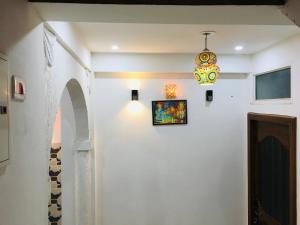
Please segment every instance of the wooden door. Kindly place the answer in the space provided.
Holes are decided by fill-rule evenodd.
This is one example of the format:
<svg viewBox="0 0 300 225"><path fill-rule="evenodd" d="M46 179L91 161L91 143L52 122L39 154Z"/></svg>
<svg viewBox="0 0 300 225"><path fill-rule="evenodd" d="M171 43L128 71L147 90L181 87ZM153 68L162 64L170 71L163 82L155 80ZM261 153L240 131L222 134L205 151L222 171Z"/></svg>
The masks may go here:
<svg viewBox="0 0 300 225"><path fill-rule="evenodd" d="M248 113L248 188L249 196L248 201L249 207L248 225L296 225L296 118L285 116Z"/></svg>

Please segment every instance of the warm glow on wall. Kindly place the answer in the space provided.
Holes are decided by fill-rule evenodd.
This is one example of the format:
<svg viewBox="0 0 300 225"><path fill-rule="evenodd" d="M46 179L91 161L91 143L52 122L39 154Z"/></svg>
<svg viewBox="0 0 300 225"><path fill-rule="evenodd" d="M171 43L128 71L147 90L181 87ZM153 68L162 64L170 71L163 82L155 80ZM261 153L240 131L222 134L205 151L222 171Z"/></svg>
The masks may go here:
<svg viewBox="0 0 300 225"><path fill-rule="evenodd" d="M144 107L143 107L142 103L141 103L138 101L132 101L128 103L127 106L127 111L131 114L136 114L141 113Z"/></svg>
<svg viewBox="0 0 300 225"><path fill-rule="evenodd" d="M56 115L53 129L52 141L52 145L53 144L61 143L61 114L59 110Z"/></svg>
<svg viewBox="0 0 300 225"><path fill-rule="evenodd" d="M167 99L175 99L176 97L176 93L177 89L176 88L176 84L167 84L165 87L165 94Z"/></svg>

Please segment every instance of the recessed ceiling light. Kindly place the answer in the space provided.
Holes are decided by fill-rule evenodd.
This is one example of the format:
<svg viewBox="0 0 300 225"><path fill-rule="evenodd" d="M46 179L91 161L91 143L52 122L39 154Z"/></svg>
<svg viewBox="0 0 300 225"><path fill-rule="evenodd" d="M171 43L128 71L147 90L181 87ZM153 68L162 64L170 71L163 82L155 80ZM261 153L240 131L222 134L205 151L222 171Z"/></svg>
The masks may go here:
<svg viewBox="0 0 300 225"><path fill-rule="evenodd" d="M235 49L236 51L240 51L244 49L244 47L240 45L236 46Z"/></svg>
<svg viewBox="0 0 300 225"><path fill-rule="evenodd" d="M118 50L119 48L119 46L117 45L112 45L111 49L112 47L112 50Z"/></svg>

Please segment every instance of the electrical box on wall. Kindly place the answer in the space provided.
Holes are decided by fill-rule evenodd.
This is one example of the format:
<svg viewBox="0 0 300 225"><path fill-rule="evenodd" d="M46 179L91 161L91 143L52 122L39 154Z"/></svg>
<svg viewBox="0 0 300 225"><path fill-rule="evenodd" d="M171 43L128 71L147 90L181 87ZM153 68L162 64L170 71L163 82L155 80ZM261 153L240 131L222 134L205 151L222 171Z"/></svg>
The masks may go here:
<svg viewBox="0 0 300 225"><path fill-rule="evenodd" d="M8 63L6 59L3 55L0 54L0 166L6 165L9 159L9 124L8 111L9 113L8 106L8 92L9 94L8 85Z"/></svg>

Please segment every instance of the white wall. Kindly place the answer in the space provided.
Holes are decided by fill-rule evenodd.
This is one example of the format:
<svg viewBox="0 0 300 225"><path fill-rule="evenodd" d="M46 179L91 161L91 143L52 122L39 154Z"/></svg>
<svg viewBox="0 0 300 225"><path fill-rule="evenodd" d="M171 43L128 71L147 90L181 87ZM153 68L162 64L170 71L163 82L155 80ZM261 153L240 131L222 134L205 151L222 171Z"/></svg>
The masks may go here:
<svg viewBox="0 0 300 225"><path fill-rule="evenodd" d="M248 77L248 85L247 90L249 90L248 95L247 101L248 105L246 109L249 112L251 112L286 115L298 117L298 122L299 124L300 112L300 93L299 89L300 79L300 65L299 61L300 55L300 37L299 35L286 40L279 44L263 51L253 56L253 73L257 74L274 70L286 67L291 65L291 73L292 101L290 104L284 103L269 103L259 104L253 103L253 94L254 89L253 80L253 75ZM300 126L298 126L297 133L297 149L300 150ZM297 168L297 172L298 176L297 179L299 182L299 177L300 167L298 163ZM300 212L300 203L298 200L297 204L298 216ZM297 154L297 163L300 162L300 154ZM300 187L299 183L297 181L298 193L299 195ZM246 114L243 122L246 123ZM245 142L245 152L247 147ZM246 136L246 127L244 135ZM300 224L299 219L297 224ZM248 103L252 102L251 104Z"/></svg>
<svg viewBox="0 0 300 225"><path fill-rule="evenodd" d="M63 93L60 106L61 114L62 141L61 145L62 149L62 208L62 224L67 225L76 225L75 218L76 218L75 211L76 213L75 206L75 163L74 154L75 152L73 148L76 137L76 124L74 116L74 112L70 95L66 88Z"/></svg>
<svg viewBox="0 0 300 225"><path fill-rule="evenodd" d="M248 87L249 93L247 101L248 103L253 102L248 105L248 110L257 112L266 113L272 113L290 115L295 116L299 116L300 114L299 108L300 104L300 94L298 86L300 82L300 76L298 75L300 72L300 66L299 62L300 52L300 36L298 35L287 40L279 44L257 54L253 56L253 73L252 75L248 77ZM256 104L253 100L254 85L253 84L253 74L259 74L270 71L283 68L290 66L291 68L291 76L292 100L291 104L266 103L262 104Z"/></svg>
<svg viewBox="0 0 300 225"><path fill-rule="evenodd" d="M130 90L125 79L96 79L94 99L91 103L89 98L92 78L72 56L59 44L55 44L55 65L51 70L46 67L43 48L43 25L39 17L25 0L2 0L0 4L0 51L7 55L10 65L10 74L19 76L25 80L27 87L26 99L24 103L11 101L10 108L10 165L0 171L0 225L47 225L48 201L48 167L49 149L54 119L62 93L68 80L75 77L81 85L87 102L91 137L93 136L92 103L96 108L95 113L97 161L96 180L97 225L103 221L103 225L151 225L155 224L168 225L197 225L201 224L218 225L237 225L246 224L246 151L242 148L246 134L240 139L246 123L245 111L286 114L299 116L299 107L300 95L296 85L300 82L299 48L300 38L295 37L282 44L266 50L253 57L254 72L257 73L292 65L293 94L293 104L285 105L246 105L251 99L247 93L251 86L251 80L221 79L212 87L215 91L215 101L208 106L204 100L204 88L198 86L194 80L172 80L179 85L179 97L189 99L189 122L188 126L168 127L153 127L151 121L150 100L163 98L162 92L163 84L171 81L155 79L142 80L140 101L144 107L140 114L132 114L127 111L127 105L130 100ZM90 61L88 51L83 45L78 46L79 37L73 29L63 32L57 28L58 32L73 51L86 63ZM183 64L174 67L171 60L167 68L162 66L162 61L151 65L143 64L151 72L188 72L193 65L191 58L187 55ZM228 72L248 72L252 70L249 57L236 62ZM125 72L118 67L109 67L101 61L99 72ZM129 67L128 71L134 69L140 73L140 68ZM220 59L220 66L227 64ZM120 62L113 59L113 63Z"/></svg>
<svg viewBox="0 0 300 225"><path fill-rule="evenodd" d="M140 96L141 111L137 113L128 112L131 102L130 87L134 88L130 79L99 79L95 80L94 96L95 112L95 131L98 167L96 168L97 174L97 185L103 187L102 204L98 203L98 214L103 207L102 225L180 225L184 224L191 225L207 224L212 225L237 225L246 224L245 178L243 177L246 168L244 160L245 156L241 134L244 128L243 119L246 79L220 79L216 85L208 87L199 86L195 80L191 79L166 80L158 79L141 79ZM188 99L188 125L176 126L152 126L151 107L151 101L164 99L163 91L164 85L171 82L178 85L178 99ZM211 87L214 91L214 101L209 104L205 102L205 91Z"/></svg>
<svg viewBox="0 0 300 225"><path fill-rule="evenodd" d="M14 46L16 42L23 38L36 26L41 23L39 16L35 13L33 9L29 7L27 1L23 0L1 0L0 5L0 52L7 54L10 48Z"/></svg>
<svg viewBox="0 0 300 225"><path fill-rule="evenodd" d="M122 53L124 54L102 53L93 53L92 56L92 63L93 69L95 73L100 72L139 72L162 73L191 73L194 69L195 65L194 60L196 54L130 54ZM246 55L218 55L218 65L222 68L221 72L225 74L226 73L234 74L237 73L248 73L252 71L251 64L251 57Z"/></svg>
<svg viewBox="0 0 300 225"><path fill-rule="evenodd" d="M11 101L10 108L10 163L5 169L1 169L0 176L0 225L40 225L47 224L48 216L48 168L49 150L52 133L53 124L56 112L58 108L62 92L68 80L74 78L78 80L82 87L87 101L88 112L91 114L89 98L90 77L86 73L86 72L78 63L58 42L55 46L55 63L54 67L50 69L46 67L46 62L44 57L43 42L43 27L42 22L32 9L28 7L27 1L23 0L5 0L0 2L0 50L8 56L10 70L10 74L19 76L25 80L27 87L27 92L25 102L19 102Z"/></svg>

